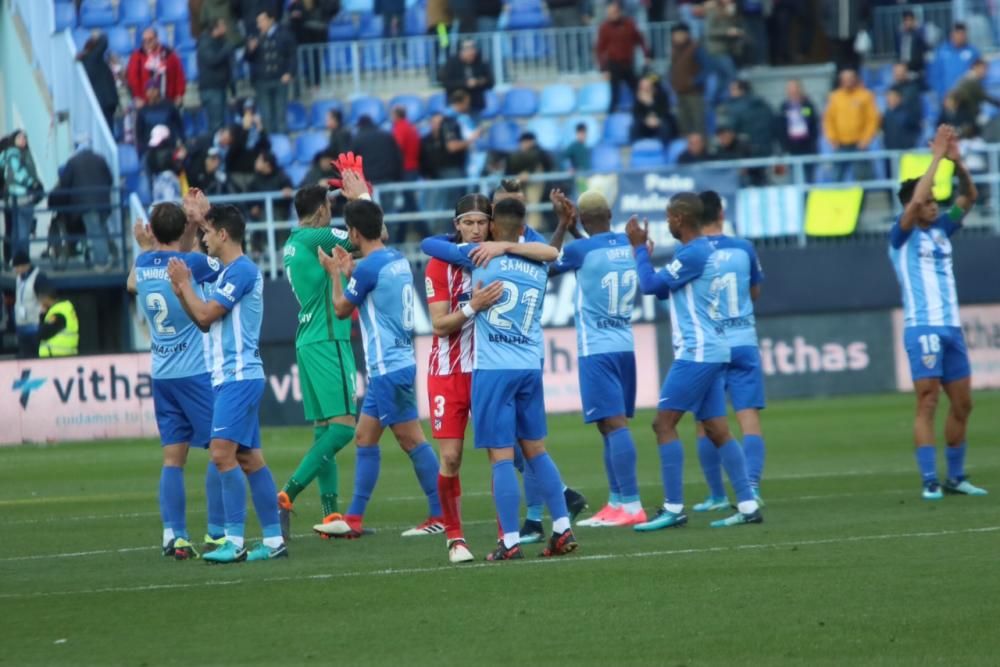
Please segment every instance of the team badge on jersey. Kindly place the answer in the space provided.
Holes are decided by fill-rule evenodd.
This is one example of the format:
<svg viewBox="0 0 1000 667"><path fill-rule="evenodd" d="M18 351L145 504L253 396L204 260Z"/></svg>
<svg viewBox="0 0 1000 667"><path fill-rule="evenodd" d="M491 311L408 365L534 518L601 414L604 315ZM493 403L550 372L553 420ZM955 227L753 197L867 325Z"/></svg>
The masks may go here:
<svg viewBox="0 0 1000 667"><path fill-rule="evenodd" d="M925 367L929 369L933 369L936 364L936 354L928 354L922 356L922 361Z"/></svg>
<svg viewBox="0 0 1000 667"><path fill-rule="evenodd" d="M425 277L425 286L426 296L429 298L433 298L436 294L436 293L432 279L429 277Z"/></svg>

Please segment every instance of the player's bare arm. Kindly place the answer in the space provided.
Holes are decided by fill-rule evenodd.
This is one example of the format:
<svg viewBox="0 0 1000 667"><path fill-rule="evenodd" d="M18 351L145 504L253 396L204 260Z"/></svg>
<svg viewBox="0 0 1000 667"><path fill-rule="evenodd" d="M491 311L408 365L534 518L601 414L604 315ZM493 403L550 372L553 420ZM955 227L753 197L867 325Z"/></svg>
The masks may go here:
<svg viewBox="0 0 1000 667"><path fill-rule="evenodd" d="M443 301L430 303L429 308L434 334L441 337L450 335L460 330L465 323L477 313L487 309L499 300L503 294L503 287L501 281L495 281L489 285L484 287L481 281L473 288L471 298L467 305L468 312L465 307L449 312L449 304Z"/></svg>
<svg viewBox="0 0 1000 667"><path fill-rule="evenodd" d="M225 317L228 312L223 305L215 301L206 302L199 297L192 287L192 275L190 269L185 262L175 257L170 259L167 269L174 292L188 316L203 332L207 332L213 323Z"/></svg>
<svg viewBox="0 0 1000 667"><path fill-rule="evenodd" d="M147 223L140 221L133 224L133 235L142 253L155 249L155 239ZM133 295L137 293L137 278L134 263L127 278L127 290Z"/></svg>
<svg viewBox="0 0 1000 667"><path fill-rule="evenodd" d="M506 254L516 255L536 262L553 262L559 257L559 250L550 245L537 242L524 243L491 241L482 243L470 252L469 257L476 265L481 267L485 266L494 258Z"/></svg>
<svg viewBox="0 0 1000 667"><path fill-rule="evenodd" d="M351 316L355 309L355 305L348 300L344 294L342 281L342 277L349 280L354 268L354 261L350 254L338 245L334 250L333 256L326 254L322 248L317 248L318 258L325 271L332 278L331 282L333 286L333 304L335 313L340 320Z"/></svg>
<svg viewBox="0 0 1000 667"><path fill-rule="evenodd" d="M933 189L934 179L940 162L945 156L948 151L950 143L954 135L954 130L949 126L940 124L931 143L932 159L930 166L923 176L919 179L911 199L900 218L900 228L905 231L911 231L920 219L919 210L930 201L933 201Z"/></svg>
<svg viewBox="0 0 1000 667"><path fill-rule="evenodd" d="M568 230L573 235L578 237L577 231L577 213L576 208L570 199L559 189L553 189L550 194L550 200L555 210L558 220L557 226L550 241L550 245L555 248L561 250L564 243L565 236Z"/></svg>
<svg viewBox="0 0 1000 667"><path fill-rule="evenodd" d="M964 213L968 213L975 204L978 198L978 191L972 180L970 172L962 159L958 144L957 136L953 136L948 146L946 157L955 164L955 174L958 180L958 194L955 200L955 206L961 209ZM962 224L960 220L955 223Z"/></svg>

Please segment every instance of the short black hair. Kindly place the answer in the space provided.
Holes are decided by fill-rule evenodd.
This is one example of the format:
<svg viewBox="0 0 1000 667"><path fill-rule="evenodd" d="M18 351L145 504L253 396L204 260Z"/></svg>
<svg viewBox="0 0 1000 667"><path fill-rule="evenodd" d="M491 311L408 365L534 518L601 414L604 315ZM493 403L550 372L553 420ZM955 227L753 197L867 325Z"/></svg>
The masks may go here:
<svg viewBox="0 0 1000 667"><path fill-rule="evenodd" d="M908 205L912 198L920 178L911 178L901 182L898 194L898 198L901 204L904 206Z"/></svg>
<svg viewBox="0 0 1000 667"><path fill-rule="evenodd" d="M902 12L902 19L914 19L915 15L913 11L909 9L907 9Z"/></svg>
<svg viewBox="0 0 1000 667"><path fill-rule="evenodd" d="M508 232L513 231L514 228L520 229L523 226L526 214L526 208L524 203L517 199L509 198L501 201L493 206L493 220L494 224Z"/></svg>
<svg viewBox="0 0 1000 667"><path fill-rule="evenodd" d="M587 132L588 128L586 124L581 122L576 125L575 130L577 133L582 131Z"/></svg>
<svg viewBox="0 0 1000 667"><path fill-rule="evenodd" d="M470 100L470 95L468 91L464 89L456 89L448 97L448 101L449 105L458 104Z"/></svg>
<svg viewBox="0 0 1000 667"><path fill-rule="evenodd" d="M150 226L154 236L159 243L164 244L172 243L180 239L183 234L187 224L187 217L180 204L172 202L162 202L153 205L150 214Z"/></svg>
<svg viewBox="0 0 1000 667"><path fill-rule="evenodd" d="M220 231L224 230L232 241L238 243L242 243L245 236L246 223L243 214L239 208L230 204L222 204L224 205L212 206L206 216L206 220L215 230Z"/></svg>
<svg viewBox="0 0 1000 667"><path fill-rule="evenodd" d="M496 193L506 193L515 194L523 192L519 179L512 177L508 177L501 180L499 185L495 192Z"/></svg>
<svg viewBox="0 0 1000 667"><path fill-rule="evenodd" d="M363 238L373 241L381 237L383 226L383 212L380 206L374 202L362 199L357 199L348 202L344 210L345 224L350 228L356 229Z"/></svg>
<svg viewBox="0 0 1000 667"><path fill-rule="evenodd" d="M673 35L673 33L690 33L690 28L687 23L683 22L678 22L672 26L670 31Z"/></svg>
<svg viewBox="0 0 1000 667"><path fill-rule="evenodd" d="M698 196L701 201L703 209L702 220L702 225L710 225L717 222L723 210L723 204L720 196L715 190L708 190L700 192Z"/></svg>
<svg viewBox="0 0 1000 667"><path fill-rule="evenodd" d="M738 87L742 94L748 94L752 91L752 87L749 81L745 79L740 79L738 78L733 80L734 84Z"/></svg>
<svg viewBox="0 0 1000 667"><path fill-rule="evenodd" d="M278 171L278 163L275 154L269 150L260 153L258 157L264 160L264 162L268 164L273 171Z"/></svg>
<svg viewBox="0 0 1000 667"><path fill-rule="evenodd" d="M311 217L329 200L327 198L328 188L322 185L310 185L299 189L295 194L294 199L294 205L297 216L301 220Z"/></svg>
<svg viewBox="0 0 1000 667"><path fill-rule="evenodd" d="M405 107L401 105L397 105L393 107L391 112L394 117L400 119L407 119L407 112Z"/></svg>
<svg viewBox="0 0 1000 667"><path fill-rule="evenodd" d="M687 226L692 227L696 229L700 227L703 216L703 206L701 200L697 194L693 192L681 192L672 196L669 201L668 210L673 209L684 218Z"/></svg>
<svg viewBox="0 0 1000 667"><path fill-rule="evenodd" d="M337 121L338 125L343 125L343 115L341 110L336 108L331 108L327 110L327 114L334 118Z"/></svg>
<svg viewBox="0 0 1000 667"><path fill-rule="evenodd" d="M955 22L952 27L952 31L959 31L966 32L967 30L966 24L963 22Z"/></svg>

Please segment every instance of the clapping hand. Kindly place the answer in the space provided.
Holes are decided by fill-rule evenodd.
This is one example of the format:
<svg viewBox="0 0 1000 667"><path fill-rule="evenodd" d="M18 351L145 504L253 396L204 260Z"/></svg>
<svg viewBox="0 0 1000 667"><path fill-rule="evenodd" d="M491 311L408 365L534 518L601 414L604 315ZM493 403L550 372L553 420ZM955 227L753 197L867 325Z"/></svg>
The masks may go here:
<svg viewBox="0 0 1000 667"><path fill-rule="evenodd" d="M635 248L648 244L649 232L649 226L648 219L644 219L644 225L640 226L637 215L632 215L628 221L625 228L625 232L628 237L630 244Z"/></svg>

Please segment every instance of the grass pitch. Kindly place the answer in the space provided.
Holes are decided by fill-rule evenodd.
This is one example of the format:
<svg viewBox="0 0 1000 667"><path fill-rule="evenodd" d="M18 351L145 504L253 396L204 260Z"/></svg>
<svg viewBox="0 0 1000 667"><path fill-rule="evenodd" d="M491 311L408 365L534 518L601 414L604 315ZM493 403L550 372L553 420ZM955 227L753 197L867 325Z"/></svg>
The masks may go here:
<svg viewBox="0 0 1000 667"><path fill-rule="evenodd" d="M763 416L768 455L764 487L766 524L719 530L708 529L709 516L692 514L689 527L643 535L624 529L577 529L581 549L564 560L449 566L442 536L403 539L398 533L426 517L426 507L409 462L388 435L383 438L383 471L365 524L378 532L356 542L322 541L307 533L319 514L317 494L310 488L298 500L290 560L211 567L201 562L180 563L160 557L157 494L160 454L152 440L0 448L0 665L306 664L415 665L542 663L599 665L870 664L997 664L1000 579L1000 450L997 433L1000 393L978 392L970 432L969 473L994 496L922 502L910 445L911 395L777 402ZM574 415L550 419L550 447L567 483L587 493L595 512L606 494L598 434ZM480 559L494 543L495 530L485 454L468 450L463 469L463 509L470 546ZM653 509L663 499L649 411L634 420L644 504ZM265 452L280 486L309 443L310 429L265 430ZM191 451L187 476L189 525L193 536L203 533L203 451ZM689 506L705 495L693 445L692 424L686 420L682 431L687 451L687 501ZM353 476L353 447L341 454L342 506L349 498ZM247 536L260 533L251 517Z"/></svg>

